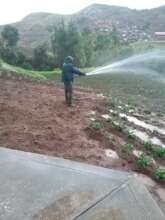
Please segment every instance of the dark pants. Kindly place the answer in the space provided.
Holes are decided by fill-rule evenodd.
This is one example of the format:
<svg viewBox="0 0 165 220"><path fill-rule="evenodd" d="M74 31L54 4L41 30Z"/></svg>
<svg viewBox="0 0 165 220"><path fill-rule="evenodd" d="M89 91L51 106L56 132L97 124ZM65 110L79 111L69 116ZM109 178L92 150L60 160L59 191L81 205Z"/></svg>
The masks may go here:
<svg viewBox="0 0 165 220"><path fill-rule="evenodd" d="M65 91L65 100L68 105L72 105L72 99L73 89L72 82L69 83L65 84L64 83Z"/></svg>

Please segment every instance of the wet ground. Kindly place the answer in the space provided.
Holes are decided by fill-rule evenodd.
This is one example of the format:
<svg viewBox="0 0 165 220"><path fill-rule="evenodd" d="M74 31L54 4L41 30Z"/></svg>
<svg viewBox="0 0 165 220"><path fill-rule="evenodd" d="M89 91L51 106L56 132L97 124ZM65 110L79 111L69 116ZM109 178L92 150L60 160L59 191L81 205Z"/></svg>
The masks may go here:
<svg viewBox="0 0 165 220"><path fill-rule="evenodd" d="M0 113L1 111L0 120L0 145L3 146L21 150L35 152L43 154L52 155L85 162L106 167L121 167L122 161L118 163L107 160L107 158L104 152L104 146L101 146L99 141L91 139L86 131L86 129L89 123L90 111L105 105L105 100L93 94L83 91L75 91L75 102L73 107L67 107L64 102L63 89L54 86L38 84L29 82L6 80L0 80Z"/></svg>
<svg viewBox="0 0 165 220"><path fill-rule="evenodd" d="M57 87L32 83L28 83L23 81L0 80L0 113L1 111L0 120L0 142L1 146L10 147L23 150L59 156L72 159L84 160L91 154L94 149L99 148L98 143L89 140L84 130L87 124L87 117L88 113L95 105L96 97L86 93L76 92L76 105L70 108L66 106L64 102L63 91L61 88L55 88ZM83 98L80 101L79 98Z"/></svg>
<svg viewBox="0 0 165 220"><path fill-rule="evenodd" d="M0 79L0 145L6 147L20 150L61 157L104 167L127 171L133 171L142 173L151 176L151 171L140 169L134 162L137 156L124 154L119 147L126 143L133 143L138 151L143 150L142 141L140 138L144 135L146 139L151 139L162 145L157 147L163 147L165 142L164 132L165 126L163 123L165 118L157 118L157 116L145 115L141 115L141 111L137 109L131 109L131 106L125 106L127 110L123 110L123 105L119 105L112 108L107 108L107 101L103 95L97 95L82 89L76 89L74 96L75 98L73 107L67 107L64 102L63 89L59 87L39 83L6 79ZM165 202L156 191L158 189L164 190L164 186L156 183L156 187L152 187L151 191L157 200L164 206ZM123 129L119 126L122 121L137 137L137 139L130 140L127 134L123 132ZM102 127L97 130L90 127L91 121L99 121ZM164 168L165 164L164 158L156 159L156 166ZM123 119L120 114L126 114ZM111 121L107 121L110 116ZM140 136L138 132L141 132Z"/></svg>

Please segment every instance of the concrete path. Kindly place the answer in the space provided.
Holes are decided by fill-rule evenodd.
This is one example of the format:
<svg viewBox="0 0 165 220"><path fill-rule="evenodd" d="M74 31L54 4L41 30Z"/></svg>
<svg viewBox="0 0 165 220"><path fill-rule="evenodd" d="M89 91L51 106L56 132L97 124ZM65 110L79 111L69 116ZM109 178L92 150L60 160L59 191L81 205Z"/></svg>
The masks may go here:
<svg viewBox="0 0 165 220"><path fill-rule="evenodd" d="M49 157L41 155L0 148L0 220L86 220L143 220L147 219L154 220L164 220L165 217L144 186L137 181L134 176L127 173L101 168L58 158Z"/></svg>

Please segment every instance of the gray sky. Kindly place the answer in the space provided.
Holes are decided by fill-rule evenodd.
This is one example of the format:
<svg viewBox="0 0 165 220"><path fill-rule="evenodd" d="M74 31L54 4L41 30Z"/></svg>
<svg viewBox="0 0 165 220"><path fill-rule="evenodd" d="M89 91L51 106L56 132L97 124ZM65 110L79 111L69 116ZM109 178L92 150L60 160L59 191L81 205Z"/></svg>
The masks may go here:
<svg viewBox="0 0 165 220"><path fill-rule="evenodd" d="M21 20L24 17L30 13L35 12L47 12L63 14L70 14L76 12L89 5L93 3L99 3L113 5L125 6L127 7L139 9L143 9L157 7L163 5L165 5L165 0L0 0L0 24L5 24Z"/></svg>

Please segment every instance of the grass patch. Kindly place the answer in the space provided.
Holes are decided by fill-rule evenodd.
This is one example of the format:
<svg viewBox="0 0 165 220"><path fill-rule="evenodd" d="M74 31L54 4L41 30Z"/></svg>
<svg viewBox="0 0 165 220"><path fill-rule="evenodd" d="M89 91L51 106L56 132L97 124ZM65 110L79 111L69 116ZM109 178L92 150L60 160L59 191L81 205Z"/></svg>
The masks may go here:
<svg viewBox="0 0 165 220"><path fill-rule="evenodd" d="M95 121L91 121L88 127L96 130L101 130L102 126L100 122Z"/></svg>
<svg viewBox="0 0 165 220"><path fill-rule="evenodd" d="M145 149L149 151L151 152L149 153L151 153L153 157L165 158L165 149L162 147L154 147L151 141L146 141L144 144Z"/></svg>
<svg viewBox="0 0 165 220"><path fill-rule="evenodd" d="M120 132L123 132L125 128L125 125L121 123L115 122L111 121L113 122L111 122L113 127Z"/></svg>
<svg viewBox="0 0 165 220"><path fill-rule="evenodd" d="M165 169L161 169L159 168L155 170L154 175L155 178L161 180L165 180Z"/></svg>
<svg viewBox="0 0 165 220"><path fill-rule="evenodd" d="M135 135L133 131L127 131L127 137L130 139L134 140L135 139Z"/></svg>
<svg viewBox="0 0 165 220"><path fill-rule="evenodd" d="M152 151L153 149L153 145L151 141L146 141L145 143L144 141L144 146L146 150Z"/></svg>
<svg viewBox="0 0 165 220"><path fill-rule="evenodd" d="M106 136L109 141L113 144L115 145L116 143L116 141L113 135L111 134L109 134Z"/></svg>
<svg viewBox="0 0 165 220"><path fill-rule="evenodd" d="M165 158L165 149L161 147L155 147L152 149L152 153L154 157L156 157Z"/></svg>
<svg viewBox="0 0 165 220"><path fill-rule="evenodd" d="M114 97L109 97L107 102L108 108L115 108L118 102L116 98Z"/></svg>
<svg viewBox="0 0 165 220"><path fill-rule="evenodd" d="M24 69L20 67L14 66L6 63L1 60L0 61L0 70L4 72L5 73L9 73L9 71L12 75L12 72L19 75L24 77L28 77L33 79L44 80L53 80L53 79L58 77L59 76L61 71L60 69L56 69L52 71L36 71Z"/></svg>
<svg viewBox="0 0 165 220"><path fill-rule="evenodd" d="M125 152L129 153L133 151L135 147L133 146L135 145L131 144L127 143L127 144L122 145L122 151Z"/></svg>
<svg viewBox="0 0 165 220"><path fill-rule="evenodd" d="M146 167L151 165L153 162L153 158L144 154L143 152L139 157L138 156L137 162L140 167L146 168Z"/></svg>

